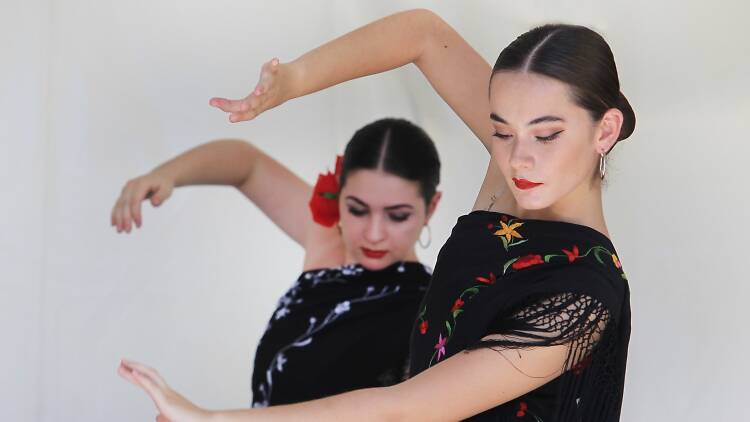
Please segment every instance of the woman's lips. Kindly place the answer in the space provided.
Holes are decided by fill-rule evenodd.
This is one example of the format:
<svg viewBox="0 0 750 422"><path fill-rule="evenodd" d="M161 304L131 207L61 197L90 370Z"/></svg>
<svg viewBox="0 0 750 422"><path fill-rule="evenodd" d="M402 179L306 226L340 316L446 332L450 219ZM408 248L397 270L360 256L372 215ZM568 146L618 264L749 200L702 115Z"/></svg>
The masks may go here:
<svg viewBox="0 0 750 422"><path fill-rule="evenodd" d="M385 256L388 252L387 250L373 250L362 247L361 249L366 257L371 258L379 259Z"/></svg>
<svg viewBox="0 0 750 422"><path fill-rule="evenodd" d="M521 179L513 178L513 180L516 186L517 187L524 190L533 188L541 185L544 183L537 183L529 181L525 179Z"/></svg>

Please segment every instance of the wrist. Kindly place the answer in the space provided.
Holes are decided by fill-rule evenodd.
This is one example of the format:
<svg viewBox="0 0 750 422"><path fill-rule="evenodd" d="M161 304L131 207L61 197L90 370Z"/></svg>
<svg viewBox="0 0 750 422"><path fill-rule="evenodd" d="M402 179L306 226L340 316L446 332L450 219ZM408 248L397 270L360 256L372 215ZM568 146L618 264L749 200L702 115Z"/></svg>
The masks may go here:
<svg viewBox="0 0 750 422"><path fill-rule="evenodd" d="M167 165L162 165L151 170L150 174L155 177L161 179L167 180L172 186L177 187L182 186L175 171Z"/></svg>
<svg viewBox="0 0 750 422"><path fill-rule="evenodd" d="M282 90L280 98L282 103L306 94L304 91L305 69L304 62L298 58L292 62L279 64L280 71L288 82L281 86L287 88Z"/></svg>

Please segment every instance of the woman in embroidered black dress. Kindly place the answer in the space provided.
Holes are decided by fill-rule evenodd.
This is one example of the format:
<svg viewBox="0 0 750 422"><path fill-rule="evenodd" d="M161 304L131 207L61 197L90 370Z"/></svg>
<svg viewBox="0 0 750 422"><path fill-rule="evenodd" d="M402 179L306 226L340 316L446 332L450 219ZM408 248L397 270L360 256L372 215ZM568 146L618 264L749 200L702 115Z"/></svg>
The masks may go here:
<svg viewBox="0 0 750 422"><path fill-rule="evenodd" d="M202 145L129 182L125 187L112 212L112 223L122 233L142 224L140 205L147 197L156 207L168 198L175 186L203 184L234 185L291 237L306 249L303 273L281 299L256 350L252 379L253 407L261 407L305 401L356 389L394 384L405 378L411 327L430 278L430 272L416 259L415 246L436 207L440 197L437 187L440 163L434 144L422 129L402 119L382 119L359 129L348 144L344 156L337 159L336 172L320 176L314 189L283 166L247 142L223 140Z"/></svg>
<svg viewBox="0 0 750 422"><path fill-rule="evenodd" d="M285 65L274 60L263 66L259 87L244 100L213 99L213 104L230 113L230 121L246 120L287 100L353 78L414 62L442 97L470 127L491 154L490 166L472 212L461 217L439 255L429 290L422 303L411 339L410 379L395 386L362 390L314 401L276 408L212 412L200 409L168 387L156 371L134 362L122 362L119 374L148 392L164 420L373 420L614 421L619 419L630 330L629 292L627 280L607 230L603 214L601 187L606 171L606 156L617 142L631 135L636 117L621 91L613 55L603 37L586 27L548 24L523 34L502 51L492 69L452 28L431 12L416 10L389 16L335 40Z"/></svg>

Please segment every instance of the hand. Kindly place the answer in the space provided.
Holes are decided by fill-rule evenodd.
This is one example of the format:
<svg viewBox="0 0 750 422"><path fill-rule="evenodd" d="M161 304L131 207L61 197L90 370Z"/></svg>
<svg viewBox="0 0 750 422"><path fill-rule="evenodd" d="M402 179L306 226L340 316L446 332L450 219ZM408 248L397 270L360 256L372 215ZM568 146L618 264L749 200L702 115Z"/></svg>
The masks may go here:
<svg viewBox="0 0 750 422"><path fill-rule="evenodd" d="M217 97L211 98L209 104L226 112L230 113L229 121L233 123L250 120L267 110L282 104L285 100L285 95L291 85L291 72L288 65L280 63L276 57L262 66L259 81L252 93L243 99L233 100Z"/></svg>
<svg viewBox="0 0 750 422"><path fill-rule="evenodd" d="M151 397L159 412L156 422L198 422L211 420L211 412L198 407L170 388L156 370L141 364L123 359L118 369L118 374L130 382L143 389Z"/></svg>
<svg viewBox="0 0 750 422"><path fill-rule="evenodd" d="M156 208L169 198L174 188L174 181L162 175L153 172L128 181L124 187L112 210L111 217L111 225L116 227L118 233L125 231L129 234L134 223L139 229L142 225L141 202L149 198L151 203Z"/></svg>

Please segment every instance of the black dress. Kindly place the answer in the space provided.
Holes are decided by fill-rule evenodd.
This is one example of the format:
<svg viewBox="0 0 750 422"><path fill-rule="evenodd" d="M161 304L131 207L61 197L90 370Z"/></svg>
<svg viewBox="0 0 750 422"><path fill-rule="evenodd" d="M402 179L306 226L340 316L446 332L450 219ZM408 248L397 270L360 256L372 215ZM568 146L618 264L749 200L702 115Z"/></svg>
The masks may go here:
<svg viewBox="0 0 750 422"><path fill-rule="evenodd" d="M565 222L520 219L507 214L484 211L475 211L459 218L447 242L440 251L430 287L422 302L411 340L410 374L415 375L463 350L488 347L501 353L509 349L562 344L570 346L563 374L539 388L506 403L471 417L471 421L619 421L630 330L629 286L613 245L605 235L589 227ZM493 340L481 340L493 334Z"/></svg>
<svg viewBox="0 0 750 422"><path fill-rule="evenodd" d="M315 399L361 388L392 385L405 379L408 356L410 331L430 279L430 271L418 262L398 262L382 270L370 271L358 264L304 272L280 300L256 351L252 380L253 408L298 402Z"/></svg>

